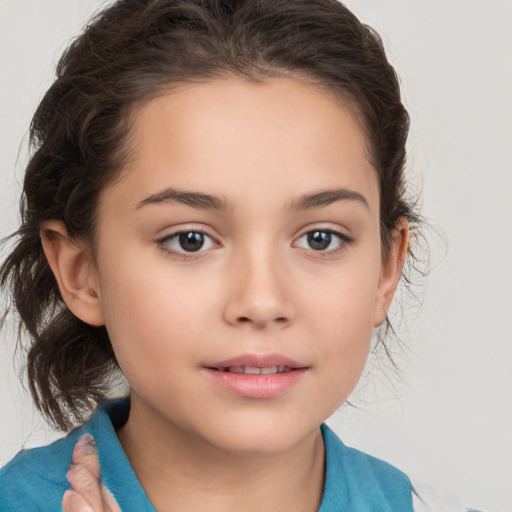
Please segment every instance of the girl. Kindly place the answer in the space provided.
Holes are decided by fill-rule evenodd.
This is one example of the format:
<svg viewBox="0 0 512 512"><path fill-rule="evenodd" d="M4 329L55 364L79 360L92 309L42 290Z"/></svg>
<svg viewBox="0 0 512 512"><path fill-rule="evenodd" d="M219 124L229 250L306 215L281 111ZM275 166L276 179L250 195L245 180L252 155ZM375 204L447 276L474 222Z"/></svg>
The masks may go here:
<svg viewBox="0 0 512 512"><path fill-rule="evenodd" d="M22 223L15 247L1 268L0 280L11 292L24 329L32 340L27 363L30 388L37 406L55 426L72 432L52 445L20 453L0 472L0 510L86 510L231 511L416 511L422 505L406 474L386 463L345 446L323 423L348 398L363 370L375 329L384 339L389 308L420 223L405 195L403 174L408 123L397 80L377 35L334 0L119 0L97 16L60 59L56 80L39 105L30 130L34 151L25 174ZM106 401L118 371L130 382L129 398Z"/></svg>

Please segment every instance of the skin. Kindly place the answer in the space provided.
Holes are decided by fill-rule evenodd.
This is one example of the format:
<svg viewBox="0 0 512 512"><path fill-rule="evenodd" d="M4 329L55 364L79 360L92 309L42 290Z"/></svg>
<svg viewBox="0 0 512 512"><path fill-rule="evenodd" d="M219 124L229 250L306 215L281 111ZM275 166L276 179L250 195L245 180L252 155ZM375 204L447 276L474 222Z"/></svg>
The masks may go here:
<svg viewBox="0 0 512 512"><path fill-rule="evenodd" d="M213 82L186 86L147 103L134 113L133 157L120 179L101 192L95 246L70 240L62 223L50 221L41 226L44 249L69 309L82 320L94 325L106 325L118 361L132 388L130 418L117 434L140 481L157 511L200 511L206 502L210 511L318 510L323 490L324 452L319 425L347 399L363 371L374 328L384 322L406 255L408 233L406 220L397 225L389 255L383 259L379 227L379 184L367 151L367 144L351 114L325 91L297 80L281 78L255 83L233 78ZM268 399L244 398L221 389L203 372L206 364L244 354L280 353L308 366L299 382L280 396ZM215 195L230 203L226 210L202 209L170 201L143 202L169 187ZM304 195L341 188L359 196L297 211L288 206ZM209 237L199 252L187 253L171 234L204 231ZM310 231L337 232L327 249L313 248L306 237ZM74 490L87 501L87 494L75 480ZM68 496L67 511L85 511L84 504L70 508ZM107 510L96 498L91 510Z"/></svg>
<svg viewBox="0 0 512 512"><path fill-rule="evenodd" d="M90 435L83 435L75 446L72 458L72 464L68 472L67 476L72 488L64 494L62 504L64 512L121 512L115 500L110 493L104 486L100 484L100 466L94 441Z"/></svg>

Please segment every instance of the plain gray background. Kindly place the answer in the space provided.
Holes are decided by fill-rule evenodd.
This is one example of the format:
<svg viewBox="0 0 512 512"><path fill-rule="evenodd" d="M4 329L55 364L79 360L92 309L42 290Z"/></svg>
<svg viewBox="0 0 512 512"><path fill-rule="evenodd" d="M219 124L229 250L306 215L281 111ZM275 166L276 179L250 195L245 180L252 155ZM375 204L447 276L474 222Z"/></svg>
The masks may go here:
<svg viewBox="0 0 512 512"><path fill-rule="evenodd" d="M372 371L354 398L358 410L342 409L328 421L345 442L393 463L421 482L452 491L463 502L491 512L512 512L512 334L508 325L512 317L512 2L508 0L350 0L345 3L365 22L377 29L383 38L391 60L402 79L404 99L412 117L409 164L413 187L423 190L424 214L445 232L447 245L438 236L432 239L434 269L423 297L423 306L402 329L403 352L396 352L402 372L399 379L387 371ZM92 13L105 3L99 0L0 0L0 238L16 228L18 199L26 154L24 144L31 115L52 79L53 69L63 49ZM31 446L46 442L57 434L46 431L18 380L18 371L12 363L14 333L9 323L0 337L0 440L0 466L6 462L24 445Z"/></svg>

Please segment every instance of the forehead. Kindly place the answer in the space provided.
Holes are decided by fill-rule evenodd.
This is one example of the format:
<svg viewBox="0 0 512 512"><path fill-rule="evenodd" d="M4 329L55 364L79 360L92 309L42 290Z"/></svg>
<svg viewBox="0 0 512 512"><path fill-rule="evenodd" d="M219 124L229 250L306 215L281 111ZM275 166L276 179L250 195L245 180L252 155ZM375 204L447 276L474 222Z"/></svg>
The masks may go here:
<svg viewBox="0 0 512 512"><path fill-rule="evenodd" d="M264 202L281 193L281 202L286 194L295 196L316 189L339 187L351 188L368 197L369 203L378 199L377 175L369 161L366 142L353 115L341 102L319 87L293 79L283 78L254 82L231 78L207 83L185 85L150 101L134 111L132 131L133 156L116 187L121 187L125 203L136 204L144 194L151 195L168 186L201 190L230 197L231 204L242 203L251 198Z"/></svg>

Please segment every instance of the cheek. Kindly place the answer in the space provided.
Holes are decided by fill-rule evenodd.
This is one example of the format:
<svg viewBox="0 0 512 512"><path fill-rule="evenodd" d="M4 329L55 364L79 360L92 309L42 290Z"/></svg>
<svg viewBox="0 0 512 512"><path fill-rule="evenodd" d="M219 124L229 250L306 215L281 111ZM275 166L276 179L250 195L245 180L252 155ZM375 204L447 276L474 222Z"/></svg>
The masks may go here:
<svg viewBox="0 0 512 512"><path fill-rule="evenodd" d="M309 293L302 309L309 311L309 315L305 313L311 320L311 337L316 340L316 348L320 367L326 372L327 378L322 380L325 396L335 396L334 409L346 399L357 383L364 368L370 347L373 331L373 320L378 281L378 267L369 263L368 265L348 267L338 279L324 282L322 287L318 287Z"/></svg>
<svg viewBox="0 0 512 512"><path fill-rule="evenodd" d="M342 338L359 339L373 330L373 317L376 301L380 269L377 257L370 257L362 258L360 253L354 253L340 270L323 275L316 283L303 293L305 299L304 306L304 315L308 311L313 312L323 330L333 333L338 332Z"/></svg>
<svg viewBox="0 0 512 512"><path fill-rule="evenodd" d="M157 265L154 260L145 265L144 258L117 258L114 265L104 265L101 277L101 296L107 330L119 363L128 379L134 374L141 374L151 379L151 368L160 366L164 360L168 366L179 360L187 362L190 350L190 343L182 343L183 339L187 340L200 340L204 338L204 327L199 320L212 317L208 309L218 302L211 295L212 291L210 286L197 287L185 276L171 274L168 265Z"/></svg>
<svg viewBox="0 0 512 512"><path fill-rule="evenodd" d="M373 295L357 286L355 289L346 288L344 293L334 300L328 302L318 315L317 328L323 335L318 337L319 343L323 345L321 351L324 357L329 360L335 365L344 367L344 373L352 373L351 368L357 373L366 360L373 330L372 322L373 314Z"/></svg>

